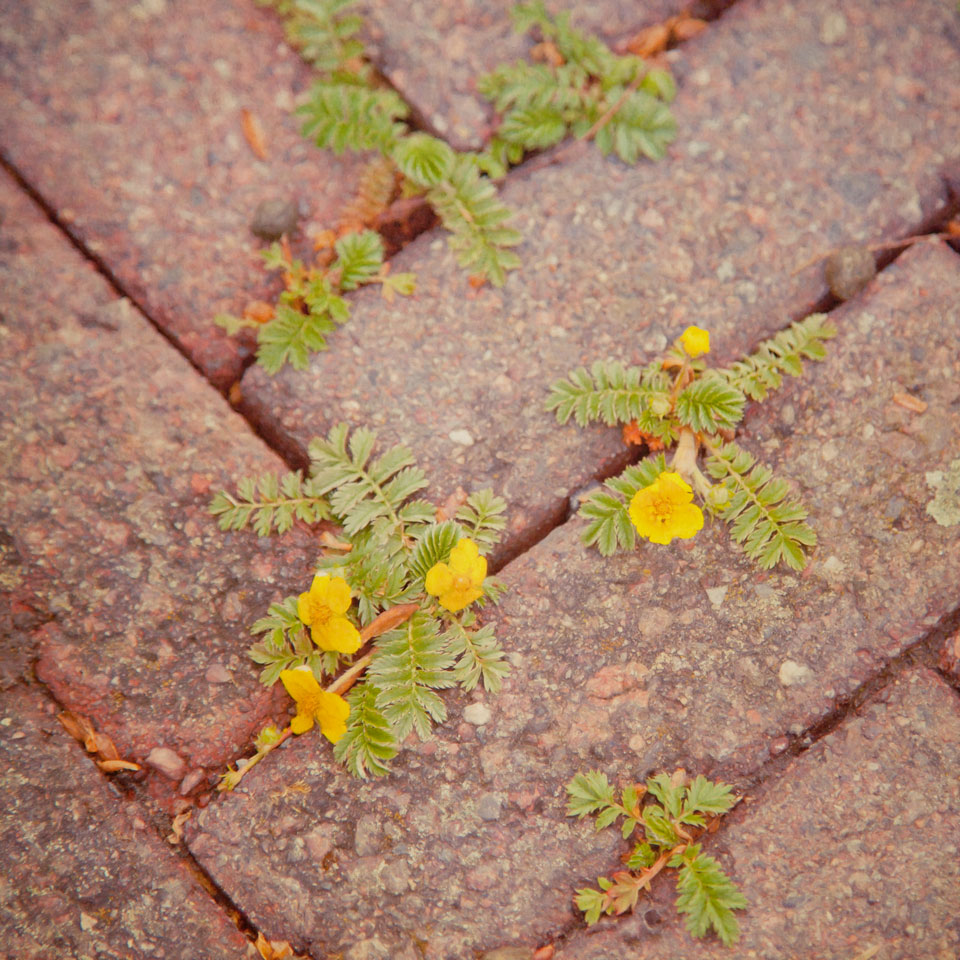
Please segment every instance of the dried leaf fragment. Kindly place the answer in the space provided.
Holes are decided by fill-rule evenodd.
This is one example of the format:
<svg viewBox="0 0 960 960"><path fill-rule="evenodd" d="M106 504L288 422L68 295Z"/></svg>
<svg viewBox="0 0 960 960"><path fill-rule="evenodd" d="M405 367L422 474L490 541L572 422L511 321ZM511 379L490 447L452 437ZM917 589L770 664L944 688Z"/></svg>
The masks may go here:
<svg viewBox="0 0 960 960"><path fill-rule="evenodd" d="M242 128L244 136L253 153L261 160L267 160L266 145L263 130L256 116L244 107L241 111Z"/></svg>
<svg viewBox="0 0 960 960"><path fill-rule="evenodd" d="M468 494L460 485L453 492L436 511L436 521L439 523L454 519L458 511L466 502Z"/></svg>
<svg viewBox="0 0 960 960"><path fill-rule="evenodd" d="M243 317L258 324L263 324L268 322L274 318L274 307L266 301L259 300L255 300L248 303L243 310Z"/></svg>
<svg viewBox="0 0 960 960"><path fill-rule="evenodd" d="M65 729L74 739L83 744L88 752L97 756L99 760L108 761L119 761L120 757L117 749L110 738L105 734L97 732L90 720L84 716L68 710L60 713L56 716ZM135 763L130 766L116 769L141 769Z"/></svg>
<svg viewBox="0 0 960 960"><path fill-rule="evenodd" d="M167 835L166 839L172 845L176 845L180 843L183 837L183 826L193 813L190 809L175 816L171 824L171 833Z"/></svg>
<svg viewBox="0 0 960 960"><path fill-rule="evenodd" d="M382 634L407 621L419 608L419 603L400 604L382 612L360 632L361 640L365 642Z"/></svg>
<svg viewBox="0 0 960 960"><path fill-rule="evenodd" d="M924 413L928 409L928 405L925 401L906 393L898 392L893 395L894 402L908 410L920 414Z"/></svg>
<svg viewBox="0 0 960 960"><path fill-rule="evenodd" d="M136 772L142 769L140 765L134 762L120 759L97 760L97 764L103 772L110 773L127 770Z"/></svg>
<svg viewBox="0 0 960 960"><path fill-rule="evenodd" d="M258 936L255 945L263 960L285 960L294 956L293 951L288 942L284 941L270 941L265 938L262 932L258 932Z"/></svg>

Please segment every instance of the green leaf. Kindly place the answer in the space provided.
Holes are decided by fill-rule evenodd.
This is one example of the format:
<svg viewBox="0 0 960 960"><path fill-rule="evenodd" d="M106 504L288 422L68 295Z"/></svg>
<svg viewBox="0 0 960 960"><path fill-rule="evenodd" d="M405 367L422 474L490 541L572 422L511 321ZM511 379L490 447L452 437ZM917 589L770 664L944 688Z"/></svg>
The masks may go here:
<svg viewBox="0 0 960 960"><path fill-rule="evenodd" d="M680 393L676 402L676 415L681 423L690 427L695 431L713 434L723 430L732 430L742 419L745 402L745 397L739 390L722 380L715 378L702 378L695 380Z"/></svg>
<svg viewBox="0 0 960 960"><path fill-rule="evenodd" d="M836 329L824 314L813 314L798 322L793 323L774 337L762 343L752 355L726 369L710 371L709 375L721 378L752 400L763 400L770 391L781 386L783 373L798 377L803 371L803 359L822 360L825 355L825 341L836 336Z"/></svg>
<svg viewBox="0 0 960 960"><path fill-rule="evenodd" d="M684 851L682 858L676 857L670 862L670 866L680 866L677 881L678 897L676 903L678 911L684 915L687 929L693 937L703 937L711 927L715 930L725 945L732 946L739 938L739 925L732 911L746 908L748 904L745 898L722 870L715 859L700 852L700 845L694 843Z"/></svg>
<svg viewBox="0 0 960 960"><path fill-rule="evenodd" d="M442 639L447 643L448 652L457 659L454 668L455 679L467 691L474 689L481 680L485 689L494 694L499 692L503 681L510 673L510 665L505 661L505 656L496 639L492 625L487 625L475 630L468 629L463 623L455 620Z"/></svg>
<svg viewBox="0 0 960 960"><path fill-rule="evenodd" d="M642 155L651 160L663 159L668 145L676 138L676 123L669 109L662 101L642 90L638 90L631 93L623 104L606 125L597 133L596 140L597 147L605 156L614 151L626 164L635 164Z"/></svg>
<svg viewBox="0 0 960 960"><path fill-rule="evenodd" d="M669 816L675 818L679 816L682 808L684 789L683 785L677 786L673 785L669 774L661 773L647 780L647 789L649 794L660 801Z"/></svg>
<svg viewBox="0 0 960 960"><path fill-rule="evenodd" d="M602 891L591 888L581 888L576 891L575 904L584 914L584 919L588 926L595 924L606 909L606 897Z"/></svg>
<svg viewBox="0 0 960 960"><path fill-rule="evenodd" d="M638 872L648 868L653 865L657 858L657 854L646 840L636 844L626 863L627 868Z"/></svg>
<svg viewBox="0 0 960 960"><path fill-rule="evenodd" d="M382 239L376 231L368 230L358 233L349 233L336 240L335 249L338 258L333 265L333 269L340 271L340 288L345 291L350 291L369 282L376 277L382 265L384 257L384 249Z"/></svg>
<svg viewBox="0 0 960 960"><path fill-rule="evenodd" d="M731 536L750 558L758 562L763 569L769 569L782 561L795 570L803 570L807 561L805 549L816 545L816 534L805 522L807 510L799 501L786 499L790 491L787 483L774 477L769 468L756 462L754 457L732 442L714 452L705 465L713 478L721 481L728 494L727 503L715 509L721 518L731 524Z"/></svg>
<svg viewBox="0 0 960 960"><path fill-rule="evenodd" d="M450 552L464 533L459 524L451 521L433 525L427 528L418 541L411 557L409 565L412 576L422 583L429 571L435 564L449 561Z"/></svg>
<svg viewBox="0 0 960 960"><path fill-rule="evenodd" d="M478 543L489 548L499 543L502 533L506 526L506 501L501 497L495 495L490 487L469 494L464 505L457 511L456 518L464 529L465 534Z"/></svg>
<svg viewBox="0 0 960 960"><path fill-rule="evenodd" d="M596 813L607 807L616 805L615 791L604 773L597 771L576 774L566 787L568 802L566 810L567 816L583 817L589 814Z"/></svg>
<svg viewBox="0 0 960 960"><path fill-rule="evenodd" d="M346 150L357 152L375 149L387 155L391 152L398 139L406 133L407 126L399 121L408 116L409 108L394 91L381 88L374 89L352 83L322 81L313 86L309 100L297 111L308 117L302 129L304 136L312 139L322 148L330 149L339 155Z"/></svg>
<svg viewBox="0 0 960 960"><path fill-rule="evenodd" d="M451 232L448 242L460 265L484 276L496 286L502 286L506 279L506 272L518 268L520 261L511 248L520 243L522 238L518 231L507 225L514 213L498 199L496 187L486 178L480 176L476 164L467 157L458 157L448 177L429 189L427 198L444 225Z"/></svg>
<svg viewBox="0 0 960 960"><path fill-rule="evenodd" d="M368 673L380 690L376 703L391 726L395 739L400 743L414 728L421 740L429 738L432 722L442 722L446 717L446 707L434 690L452 687L457 681L451 668L455 659L445 648L445 643L439 634L437 620L419 610L407 623L379 638Z"/></svg>
<svg viewBox="0 0 960 960"><path fill-rule="evenodd" d="M233 315L225 313L218 313L213 319L213 323L223 328L229 336L235 336L241 329L250 328L256 329L260 326L260 322L244 317L237 317Z"/></svg>
<svg viewBox="0 0 960 960"><path fill-rule="evenodd" d="M675 829L661 807L656 804L648 804L642 810L645 834L648 840L667 848L674 846L680 841Z"/></svg>
<svg viewBox="0 0 960 960"><path fill-rule="evenodd" d="M420 187L430 188L449 178L456 162L456 154L444 141L424 133L415 133L402 138L393 149L392 158L404 176Z"/></svg>
<svg viewBox="0 0 960 960"><path fill-rule="evenodd" d="M381 776L389 773L389 762L398 752L397 742L386 719L377 707L380 690L369 681L354 688L346 698L350 708L346 732L334 746L334 758L345 764L351 774L358 777Z"/></svg>
<svg viewBox="0 0 960 960"><path fill-rule="evenodd" d="M694 811L706 814L723 814L732 808L736 801L732 786L722 783L714 783L702 775L698 775L687 788L684 805L685 811Z"/></svg>
<svg viewBox="0 0 960 960"><path fill-rule="evenodd" d="M527 150L543 149L552 146L562 140L567 133L568 127L563 110L553 104L543 104L515 108L506 115L498 130L498 135L508 142L520 145Z"/></svg>
<svg viewBox="0 0 960 960"><path fill-rule="evenodd" d="M310 353L326 349L326 335L336 329L333 322L326 314L304 313L285 304L279 304L273 319L260 327L258 335L257 362L271 375L276 373L288 362L296 369L307 369Z"/></svg>
<svg viewBox="0 0 960 960"><path fill-rule="evenodd" d="M291 528L295 519L308 523L316 523L331 516L326 500L316 489L312 479L304 480L299 472L285 474L279 481L274 475L244 478L238 485L238 494L234 496L224 491L217 493L210 504L209 512L217 518L221 530L241 530L251 524L259 536L266 536L272 532L283 533Z"/></svg>

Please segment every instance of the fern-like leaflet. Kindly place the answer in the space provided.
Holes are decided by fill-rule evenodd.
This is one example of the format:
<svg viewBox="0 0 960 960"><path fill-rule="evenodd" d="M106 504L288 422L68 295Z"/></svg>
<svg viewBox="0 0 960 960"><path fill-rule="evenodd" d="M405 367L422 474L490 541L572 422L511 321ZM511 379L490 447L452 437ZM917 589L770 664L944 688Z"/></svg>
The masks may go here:
<svg viewBox="0 0 960 960"><path fill-rule="evenodd" d="M731 535L735 542L741 544L744 552L764 569L770 569L782 560L795 570L803 570L806 564L805 548L812 548L817 542L816 534L805 521L809 511L798 501L787 497L791 490L785 481L773 476L772 471L734 443L729 443L713 451L706 465L711 476L723 484L729 496L728 502L716 510L721 518L731 524Z"/></svg>
<svg viewBox="0 0 960 960"><path fill-rule="evenodd" d="M236 496L220 491L210 505L210 513L216 516L221 530L240 530L251 524L258 536L266 536L272 532L283 533L292 528L295 519L311 524L330 517L329 506L311 478L304 479L299 471L283 475L279 478L271 474L256 478L250 477L240 481Z"/></svg>

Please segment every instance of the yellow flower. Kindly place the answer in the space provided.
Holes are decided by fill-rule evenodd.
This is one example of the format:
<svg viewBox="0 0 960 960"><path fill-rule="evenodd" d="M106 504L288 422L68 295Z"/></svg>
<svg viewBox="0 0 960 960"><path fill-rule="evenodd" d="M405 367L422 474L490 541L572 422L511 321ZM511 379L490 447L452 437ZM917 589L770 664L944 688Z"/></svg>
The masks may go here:
<svg viewBox="0 0 960 960"><path fill-rule="evenodd" d="M708 353L710 349L709 338L710 336L708 331L696 326L688 326L681 336L680 341L687 354L692 358Z"/></svg>
<svg viewBox="0 0 960 960"><path fill-rule="evenodd" d="M461 538L451 551L449 563L439 562L428 571L425 582L426 592L439 598L440 605L452 612L458 612L482 596L482 584L487 572L487 559L479 556L479 551L475 542L468 538Z"/></svg>
<svg viewBox="0 0 960 960"><path fill-rule="evenodd" d="M297 704L297 712L290 725L294 734L301 734L312 728L315 723L319 723L322 734L334 744L346 733L346 721L350 713L350 707L344 699L335 693L329 693L321 688L309 667L301 666L280 672L280 678L287 691Z"/></svg>
<svg viewBox="0 0 960 960"><path fill-rule="evenodd" d="M351 654L361 646L360 633L344 615L351 605L351 591L344 578L316 575L309 591L299 595L297 612L300 620L310 627L313 641L323 650Z"/></svg>
<svg viewBox="0 0 960 960"><path fill-rule="evenodd" d="M674 537L685 539L693 537L704 525L703 513L699 507L692 503L693 490L676 472L662 472L652 484L638 491L633 497L629 506L629 516L639 534L654 543L669 544Z"/></svg>

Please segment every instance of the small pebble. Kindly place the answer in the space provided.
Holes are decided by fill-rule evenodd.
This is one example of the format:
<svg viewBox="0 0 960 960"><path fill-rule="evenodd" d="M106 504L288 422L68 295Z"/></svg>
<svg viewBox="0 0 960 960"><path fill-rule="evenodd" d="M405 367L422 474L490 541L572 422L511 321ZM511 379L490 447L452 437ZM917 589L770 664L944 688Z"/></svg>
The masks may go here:
<svg viewBox="0 0 960 960"><path fill-rule="evenodd" d="M232 675L221 663L214 663L205 671L205 678L208 683L217 684L228 683L232 681Z"/></svg>
<svg viewBox="0 0 960 960"><path fill-rule="evenodd" d="M186 763L173 750L163 747L157 747L152 749L145 759L146 764L172 780L180 780L186 772Z"/></svg>
<svg viewBox="0 0 960 960"><path fill-rule="evenodd" d="M825 278L830 290L838 299L847 300L859 293L873 278L877 271L873 254L865 246L851 245L837 250L827 258L825 266Z"/></svg>
<svg viewBox="0 0 960 960"><path fill-rule="evenodd" d="M197 768L186 775L182 780L179 791L181 796L186 796L200 784L204 781L206 774L202 768Z"/></svg>
<svg viewBox="0 0 960 960"><path fill-rule="evenodd" d="M299 218L298 206L292 201L274 198L262 201L256 208L250 226L251 232L261 239L268 241L278 240L283 234L290 235L295 231Z"/></svg>
<svg viewBox="0 0 960 960"><path fill-rule="evenodd" d="M491 711L484 703L473 703L465 708L463 715L465 721L476 726L484 725L490 721L491 717Z"/></svg>
<svg viewBox="0 0 960 960"><path fill-rule="evenodd" d="M807 666L798 663L792 660L785 660L781 666L779 672L779 678L781 683L785 686L802 685L813 678L813 671Z"/></svg>

